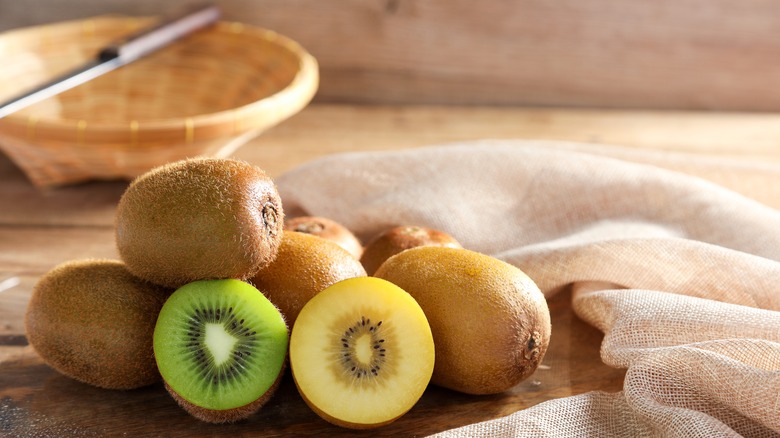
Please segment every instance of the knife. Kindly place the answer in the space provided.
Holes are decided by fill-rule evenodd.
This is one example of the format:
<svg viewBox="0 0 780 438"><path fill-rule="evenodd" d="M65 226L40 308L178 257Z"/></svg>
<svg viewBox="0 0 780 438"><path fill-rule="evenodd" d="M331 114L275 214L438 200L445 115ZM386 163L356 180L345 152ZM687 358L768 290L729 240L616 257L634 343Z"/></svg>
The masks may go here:
<svg viewBox="0 0 780 438"><path fill-rule="evenodd" d="M190 10L166 20L155 26L131 35L100 50L95 59L50 81L0 104L0 119L25 107L74 87L136 60L167 45L180 38L205 27L217 21L220 16L219 8L212 5L206 5Z"/></svg>

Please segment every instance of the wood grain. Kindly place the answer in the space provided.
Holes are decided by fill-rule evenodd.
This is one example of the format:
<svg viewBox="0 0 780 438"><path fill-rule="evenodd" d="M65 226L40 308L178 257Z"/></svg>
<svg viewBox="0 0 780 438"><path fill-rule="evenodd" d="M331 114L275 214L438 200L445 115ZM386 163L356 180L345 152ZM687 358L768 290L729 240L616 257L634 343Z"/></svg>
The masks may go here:
<svg viewBox="0 0 780 438"><path fill-rule="evenodd" d="M780 22L780 3L766 0L630 0L626 1L606 0L489 0L476 3L470 0L341 0L329 3L316 0L267 0L260 2L241 0L217 0L226 19L261 25L297 40L320 61L322 80L318 100L332 102L481 104L777 111L780 107L780 88L775 85L780 71L780 40L776 37ZM32 9L24 2L0 2L0 29L109 13L153 15L190 3L186 0L162 2L154 0L76 0L72 1L38 0Z"/></svg>

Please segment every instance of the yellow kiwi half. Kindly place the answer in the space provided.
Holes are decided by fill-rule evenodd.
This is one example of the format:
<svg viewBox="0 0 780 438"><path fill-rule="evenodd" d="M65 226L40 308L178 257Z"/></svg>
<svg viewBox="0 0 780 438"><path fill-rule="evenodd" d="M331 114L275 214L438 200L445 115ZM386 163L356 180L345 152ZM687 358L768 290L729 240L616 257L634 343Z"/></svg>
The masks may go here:
<svg viewBox="0 0 780 438"><path fill-rule="evenodd" d="M421 246L441 246L455 248L462 248L461 244L453 237L445 232L422 226L398 226L384 231L369 242L365 247L360 260L369 275L373 274L382 263L390 257L408 249Z"/></svg>
<svg viewBox="0 0 780 438"><path fill-rule="evenodd" d="M275 257L283 230L283 209L275 184L263 170L249 163L237 160L220 158L197 158L174 162L151 170L135 179L121 197L116 214L116 243L121 257L133 274L152 282L175 288L196 280L209 279L248 279Z"/></svg>
<svg viewBox="0 0 780 438"><path fill-rule="evenodd" d="M160 379L153 353L152 337L158 313L171 290L143 281L130 274L122 262L115 260L77 260L58 265L39 279L34 288L25 319L26 334L30 343L46 363L63 374L84 383L108 389L131 389L155 383Z"/></svg>
<svg viewBox="0 0 780 438"><path fill-rule="evenodd" d="M339 281L349 278L367 276L359 261L334 242L309 234L292 231L285 231L275 260L256 274L250 282L266 295L270 301L279 308L288 324L292 326L304 305L313 297L327 287Z"/></svg>
<svg viewBox="0 0 780 438"><path fill-rule="evenodd" d="M376 271L375 276L390 281L410 293L423 309L429 321L436 345L436 366L432 379L434 384L470 394L487 394L503 392L516 385L534 372L542 360L549 344L551 330L549 310L545 298L534 282L518 268L495 258L471 250L429 246L409 249L390 258Z"/></svg>
<svg viewBox="0 0 780 438"><path fill-rule="evenodd" d="M331 286L310 300L302 310L292 330L290 341L290 363L295 384L306 403L325 420L340 426L359 429L373 428L390 423L410 410L423 394L430 380L435 358L434 344L429 325L421 308L409 294L387 281L370 277L346 279Z"/></svg>

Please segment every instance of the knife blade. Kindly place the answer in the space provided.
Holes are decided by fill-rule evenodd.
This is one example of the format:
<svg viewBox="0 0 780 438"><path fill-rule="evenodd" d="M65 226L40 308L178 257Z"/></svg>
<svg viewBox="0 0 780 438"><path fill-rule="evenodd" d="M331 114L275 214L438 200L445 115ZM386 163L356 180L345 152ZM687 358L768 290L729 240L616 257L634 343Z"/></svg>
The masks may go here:
<svg viewBox="0 0 780 438"><path fill-rule="evenodd" d="M109 45L100 50L94 59L70 71L4 102L0 103L0 119L30 105L70 89L136 60L172 43L180 38L203 28L217 21L221 14L218 7L210 5L195 8L168 19L163 20L160 24L133 34Z"/></svg>

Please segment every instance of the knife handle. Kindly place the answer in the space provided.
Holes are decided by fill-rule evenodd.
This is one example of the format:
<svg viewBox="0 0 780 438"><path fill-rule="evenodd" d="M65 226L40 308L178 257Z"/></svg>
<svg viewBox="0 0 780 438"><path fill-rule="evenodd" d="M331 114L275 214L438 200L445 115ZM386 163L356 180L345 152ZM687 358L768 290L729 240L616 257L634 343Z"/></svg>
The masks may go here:
<svg viewBox="0 0 780 438"><path fill-rule="evenodd" d="M102 49L97 56L100 61L105 61L120 58L123 64L133 61L171 43L179 38L213 23L219 19L220 11L218 7L211 5L207 5L190 10L171 19L165 20L158 25L131 35Z"/></svg>

